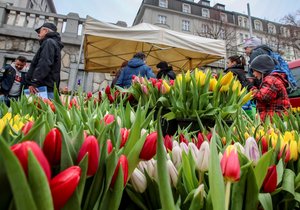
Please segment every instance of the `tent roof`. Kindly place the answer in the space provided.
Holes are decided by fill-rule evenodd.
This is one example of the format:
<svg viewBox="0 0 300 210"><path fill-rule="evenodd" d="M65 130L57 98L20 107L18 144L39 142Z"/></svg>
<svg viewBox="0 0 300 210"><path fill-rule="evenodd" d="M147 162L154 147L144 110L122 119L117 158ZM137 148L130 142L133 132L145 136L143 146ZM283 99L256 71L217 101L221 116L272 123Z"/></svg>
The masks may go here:
<svg viewBox="0 0 300 210"><path fill-rule="evenodd" d="M151 24L143 23L127 28L99 21L93 18L88 16L85 23L84 55L85 69L87 71L103 72L104 73L119 69L124 60L130 60L136 52L144 52L147 57L147 64L153 68L156 64L163 60L168 62L175 70L188 69L214 62L226 56L225 46L225 42L221 40L210 39L165 29Z"/></svg>

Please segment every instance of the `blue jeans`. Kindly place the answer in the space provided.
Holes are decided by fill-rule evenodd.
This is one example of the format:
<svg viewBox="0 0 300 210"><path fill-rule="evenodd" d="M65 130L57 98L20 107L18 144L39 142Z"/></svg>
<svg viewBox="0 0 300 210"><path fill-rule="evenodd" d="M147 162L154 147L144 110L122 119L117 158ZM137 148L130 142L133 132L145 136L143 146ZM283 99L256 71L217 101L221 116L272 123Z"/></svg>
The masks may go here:
<svg viewBox="0 0 300 210"><path fill-rule="evenodd" d="M54 92L48 92L48 98L50 99L54 99Z"/></svg>

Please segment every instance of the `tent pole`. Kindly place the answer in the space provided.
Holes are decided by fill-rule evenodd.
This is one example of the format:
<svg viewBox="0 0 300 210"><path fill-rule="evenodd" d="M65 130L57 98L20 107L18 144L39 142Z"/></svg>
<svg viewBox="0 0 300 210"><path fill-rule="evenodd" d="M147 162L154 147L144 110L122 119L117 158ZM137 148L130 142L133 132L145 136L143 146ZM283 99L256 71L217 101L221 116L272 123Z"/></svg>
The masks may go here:
<svg viewBox="0 0 300 210"><path fill-rule="evenodd" d="M78 59L76 68L74 73L74 77L72 90L76 90L75 89L77 83L76 80L78 72L81 59L82 52L83 50L83 45L85 36L82 32L82 38L80 47ZM84 85L84 76L83 78L83 83ZM82 75L85 76L85 75L86 74ZM81 86L85 87L83 85ZM83 30L82 31L83 33Z"/></svg>

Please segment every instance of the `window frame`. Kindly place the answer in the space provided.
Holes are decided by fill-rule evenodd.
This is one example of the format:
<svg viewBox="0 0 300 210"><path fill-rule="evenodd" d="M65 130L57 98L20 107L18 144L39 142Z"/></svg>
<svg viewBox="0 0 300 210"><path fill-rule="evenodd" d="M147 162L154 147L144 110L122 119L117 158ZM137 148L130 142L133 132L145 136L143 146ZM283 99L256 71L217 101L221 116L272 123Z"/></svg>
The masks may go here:
<svg viewBox="0 0 300 210"><path fill-rule="evenodd" d="M168 8L168 0L159 0L159 7L166 8Z"/></svg>
<svg viewBox="0 0 300 210"><path fill-rule="evenodd" d="M210 18L210 10L206 8L202 8L201 12L202 11L202 17ZM207 14L206 16L204 14L206 13ZM206 11L206 12L203 12ZM207 13L206 12L207 12Z"/></svg>

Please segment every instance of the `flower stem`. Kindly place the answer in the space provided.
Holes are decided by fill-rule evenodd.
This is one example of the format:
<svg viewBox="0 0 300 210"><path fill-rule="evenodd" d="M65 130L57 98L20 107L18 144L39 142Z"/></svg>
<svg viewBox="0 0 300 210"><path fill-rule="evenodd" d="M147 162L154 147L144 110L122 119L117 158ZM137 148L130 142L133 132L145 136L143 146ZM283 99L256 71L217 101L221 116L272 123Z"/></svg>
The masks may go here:
<svg viewBox="0 0 300 210"><path fill-rule="evenodd" d="M230 197L231 183L230 181L227 181L226 185L225 198L225 210L228 210L229 208L230 201Z"/></svg>

